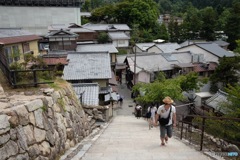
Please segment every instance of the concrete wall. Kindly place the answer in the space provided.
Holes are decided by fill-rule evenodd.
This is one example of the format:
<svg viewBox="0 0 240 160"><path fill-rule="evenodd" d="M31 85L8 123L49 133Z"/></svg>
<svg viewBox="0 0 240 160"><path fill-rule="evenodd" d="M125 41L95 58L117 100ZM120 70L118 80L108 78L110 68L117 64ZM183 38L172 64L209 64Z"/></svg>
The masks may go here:
<svg viewBox="0 0 240 160"><path fill-rule="evenodd" d="M48 32L47 27L52 24L64 24L75 23L81 25L80 10L80 8L66 7L24 7L0 6L0 28L4 28L15 27L22 28L30 31L38 35L44 35Z"/></svg>

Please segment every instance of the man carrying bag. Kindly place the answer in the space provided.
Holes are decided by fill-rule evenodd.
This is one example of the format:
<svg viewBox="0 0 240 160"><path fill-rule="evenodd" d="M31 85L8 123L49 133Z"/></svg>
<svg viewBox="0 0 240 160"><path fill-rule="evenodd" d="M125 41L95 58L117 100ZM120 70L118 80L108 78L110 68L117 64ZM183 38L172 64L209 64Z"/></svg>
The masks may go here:
<svg viewBox="0 0 240 160"><path fill-rule="evenodd" d="M172 105L173 101L170 97L166 97L163 99L164 105L159 106L158 110L157 111L155 124L156 126L159 120L160 132L161 145L166 145L164 144L168 142L168 138L171 138L172 136L172 127L176 127L176 108Z"/></svg>

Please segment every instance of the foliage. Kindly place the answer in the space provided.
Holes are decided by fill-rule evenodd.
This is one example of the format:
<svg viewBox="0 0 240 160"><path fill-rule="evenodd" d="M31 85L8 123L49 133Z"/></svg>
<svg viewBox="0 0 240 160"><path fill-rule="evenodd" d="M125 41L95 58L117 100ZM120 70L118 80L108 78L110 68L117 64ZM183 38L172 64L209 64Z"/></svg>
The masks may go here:
<svg viewBox="0 0 240 160"><path fill-rule="evenodd" d="M109 40L109 35L108 37L107 33L103 33L105 32L99 34L97 39L98 43L103 44L108 42Z"/></svg>
<svg viewBox="0 0 240 160"><path fill-rule="evenodd" d="M228 93L228 97L227 100L231 103L223 104L223 107L227 108L228 112L229 111L227 115L225 116L230 117L235 117L240 118L240 85L239 84L233 85L235 86L228 85L228 88L226 88L226 92Z"/></svg>
<svg viewBox="0 0 240 160"><path fill-rule="evenodd" d="M220 83L224 86L222 87L227 87L228 84L233 85L237 83L239 79L238 74L238 73L240 69L240 58L239 56L231 57L225 57L225 56L219 59L219 64L215 71L210 77L211 82L216 84L219 83Z"/></svg>
<svg viewBox="0 0 240 160"><path fill-rule="evenodd" d="M197 73L190 73L185 76L179 76L175 78L169 79L166 80L164 73L160 72L158 75L156 80L152 83L147 84L141 83L136 84L133 88L134 93L139 93L139 96L135 99L139 102L144 103L161 103L161 101L165 96L169 96L176 100L183 100L184 98L182 94L183 91L188 91L196 89L196 91L199 87L199 82L198 78Z"/></svg>
<svg viewBox="0 0 240 160"><path fill-rule="evenodd" d="M230 15L227 21L225 28L225 33L227 34L228 38L228 42L230 42L229 49L231 49L232 50L236 48L236 44L235 40L240 39L240 2L235 2L230 10Z"/></svg>
<svg viewBox="0 0 240 160"><path fill-rule="evenodd" d="M14 63L11 63L9 67L11 71L12 70L22 70L23 69L23 65L17 62L12 62Z"/></svg>
<svg viewBox="0 0 240 160"><path fill-rule="evenodd" d="M202 25L201 32L201 34L200 32L202 38L208 40L206 41L211 41L215 40L215 37L214 33L217 22L217 14L215 10L211 7L207 7L201 10L200 11L201 19L203 23Z"/></svg>
<svg viewBox="0 0 240 160"><path fill-rule="evenodd" d="M127 50L125 49L118 49L118 54L120 55L127 54Z"/></svg>
<svg viewBox="0 0 240 160"><path fill-rule="evenodd" d="M240 39L238 40L236 40L237 47L236 48L234 51L239 57L240 53Z"/></svg>

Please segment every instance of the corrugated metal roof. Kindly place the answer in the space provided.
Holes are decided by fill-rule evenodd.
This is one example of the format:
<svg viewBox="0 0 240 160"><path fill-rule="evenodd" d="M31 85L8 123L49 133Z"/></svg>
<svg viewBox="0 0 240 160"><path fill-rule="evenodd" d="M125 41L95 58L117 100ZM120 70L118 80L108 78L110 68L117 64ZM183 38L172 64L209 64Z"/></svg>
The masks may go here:
<svg viewBox="0 0 240 160"><path fill-rule="evenodd" d="M162 50L163 53L168 53L175 52L177 48L178 48L182 47L178 44L176 43L163 43L159 44L155 44L155 46L159 48L161 50Z"/></svg>
<svg viewBox="0 0 240 160"><path fill-rule="evenodd" d="M99 94L99 85L96 83L80 83L76 84L72 84L72 86L75 92L79 99L81 99L81 95L82 97L82 102L84 105L88 105L97 106L99 105L99 98L98 100Z"/></svg>
<svg viewBox="0 0 240 160"><path fill-rule="evenodd" d="M124 31L129 31L131 30L127 24L96 24L88 23L84 25L81 26L84 28L91 29L89 30L93 30L97 31L95 30L102 31L107 31L111 30L112 27L113 30Z"/></svg>
<svg viewBox="0 0 240 160"><path fill-rule="evenodd" d="M121 39L126 40L130 39L129 35L128 37L124 32L109 32L108 35L110 39L115 40Z"/></svg>
<svg viewBox="0 0 240 160"><path fill-rule="evenodd" d="M63 78L66 80L77 80L96 79L110 79L111 77L111 72L110 57L108 52L98 52L100 53L94 52L81 53L79 52L69 52L67 58L69 61L68 65L65 66L63 72L64 73Z"/></svg>
<svg viewBox="0 0 240 160"><path fill-rule="evenodd" d="M229 52L222 48L218 45L214 43L197 43L199 44L194 44L197 46L203 49L208 51L209 52L210 52L215 55L219 57L224 57L222 56L230 57L234 57L235 55L233 53Z"/></svg>
<svg viewBox="0 0 240 160"><path fill-rule="evenodd" d="M118 53L118 51L114 45L112 44L88 44L86 45L77 45L77 52L105 52L114 53Z"/></svg>
<svg viewBox="0 0 240 160"><path fill-rule="evenodd" d="M216 41L212 41L222 47L229 45L229 43L225 41L219 40Z"/></svg>

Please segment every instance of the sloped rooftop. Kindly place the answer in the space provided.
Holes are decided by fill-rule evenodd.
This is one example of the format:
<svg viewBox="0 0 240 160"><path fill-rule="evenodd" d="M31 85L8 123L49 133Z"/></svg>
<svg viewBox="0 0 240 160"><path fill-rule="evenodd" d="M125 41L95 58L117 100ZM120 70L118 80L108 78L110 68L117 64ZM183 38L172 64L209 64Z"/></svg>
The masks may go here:
<svg viewBox="0 0 240 160"><path fill-rule="evenodd" d="M63 79L68 80L73 80L102 79L110 79L112 75L111 74L110 56L108 52L87 52L83 53L77 52L69 52L67 58L68 62L69 61L68 65L65 66L63 72Z"/></svg>
<svg viewBox="0 0 240 160"><path fill-rule="evenodd" d="M105 52L114 53L118 53L118 51L114 45L112 44L87 44L85 45L77 45L77 52Z"/></svg>
<svg viewBox="0 0 240 160"><path fill-rule="evenodd" d="M99 92L99 85L96 83L80 83L76 84L72 84L72 86L76 94L80 101L81 100L83 101L81 102L85 105L98 106L99 104L99 98L98 100Z"/></svg>
<svg viewBox="0 0 240 160"><path fill-rule="evenodd" d="M108 34L110 39L115 40L122 39L123 40L127 40L131 38L128 36L123 32L109 32Z"/></svg>

